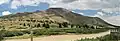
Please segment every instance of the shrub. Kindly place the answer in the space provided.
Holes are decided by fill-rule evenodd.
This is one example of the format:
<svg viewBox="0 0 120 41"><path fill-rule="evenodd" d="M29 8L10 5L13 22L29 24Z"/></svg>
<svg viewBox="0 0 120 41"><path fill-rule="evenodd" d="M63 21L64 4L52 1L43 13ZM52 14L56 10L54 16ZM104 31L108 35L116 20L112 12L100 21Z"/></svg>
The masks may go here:
<svg viewBox="0 0 120 41"><path fill-rule="evenodd" d="M59 24L59 28L62 28L62 24L61 23L57 23Z"/></svg>
<svg viewBox="0 0 120 41"><path fill-rule="evenodd" d="M71 24L71 28L75 27L74 26L74 24Z"/></svg>
<svg viewBox="0 0 120 41"><path fill-rule="evenodd" d="M3 35L5 37L10 37L23 35L25 33L18 31L5 31Z"/></svg>
<svg viewBox="0 0 120 41"><path fill-rule="evenodd" d="M26 29L28 27L18 27L15 29Z"/></svg>
<svg viewBox="0 0 120 41"><path fill-rule="evenodd" d="M107 31L106 29L101 29L103 30L99 29L93 29L79 28L48 28L50 29L46 28L48 29L35 29L33 30L33 34L37 36L40 35L58 35L70 33L79 34L86 34L97 33ZM24 30L20 31L5 31L4 36L5 37L9 37L18 36L26 34L30 34L30 31L28 30Z"/></svg>
<svg viewBox="0 0 120 41"><path fill-rule="evenodd" d="M37 24L37 27L41 27L41 25L39 24Z"/></svg>
<svg viewBox="0 0 120 41"><path fill-rule="evenodd" d="M4 40L3 39L2 31L0 31L0 41Z"/></svg>
<svg viewBox="0 0 120 41"><path fill-rule="evenodd" d="M48 23L44 23L43 26L43 27L48 28L50 28L50 25Z"/></svg>
<svg viewBox="0 0 120 41"><path fill-rule="evenodd" d="M63 22L62 24L64 27L68 27L68 23L67 22Z"/></svg>
<svg viewBox="0 0 120 41"><path fill-rule="evenodd" d="M107 36L97 38L95 39L89 39L89 38L78 40L76 41L119 41L115 39L115 40L110 38L112 37L109 35L105 35ZM116 38L115 36L114 38Z"/></svg>
<svg viewBox="0 0 120 41"><path fill-rule="evenodd" d="M25 22L23 25L24 26L26 26Z"/></svg>
<svg viewBox="0 0 120 41"><path fill-rule="evenodd" d="M103 31L100 29L93 29L89 30L91 29L87 29L75 28L60 28L62 29L58 28L54 29L56 28L51 29L53 28L49 29L38 29L34 30L34 34L37 35L57 35L58 33L58 35L62 33L63 34L71 33L80 34L86 34L97 33L106 31L108 31L103 29Z"/></svg>
<svg viewBox="0 0 120 41"><path fill-rule="evenodd" d="M65 32L64 32L59 29L60 30L55 29L57 30L53 29L36 29L38 30L34 30L34 34L37 35L58 35L65 34Z"/></svg>

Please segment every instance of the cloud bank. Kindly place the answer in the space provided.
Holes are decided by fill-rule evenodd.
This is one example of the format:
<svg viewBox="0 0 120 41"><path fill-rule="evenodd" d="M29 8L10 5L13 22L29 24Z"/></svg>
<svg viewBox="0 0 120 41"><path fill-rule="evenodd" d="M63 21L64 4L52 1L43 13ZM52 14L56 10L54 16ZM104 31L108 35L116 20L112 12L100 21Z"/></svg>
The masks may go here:
<svg viewBox="0 0 120 41"><path fill-rule="evenodd" d="M120 16L113 16L111 17L106 17L104 18L106 22L116 25L120 26L120 18L119 20Z"/></svg>
<svg viewBox="0 0 120 41"><path fill-rule="evenodd" d="M17 7L22 6L37 6L40 2L37 0L13 0L11 3L11 8L13 9L17 9Z"/></svg>
<svg viewBox="0 0 120 41"><path fill-rule="evenodd" d="M10 0L0 0L0 5L6 3L10 2L8 1Z"/></svg>
<svg viewBox="0 0 120 41"><path fill-rule="evenodd" d="M119 3L120 5L120 0L11 0L11 7L13 9L17 9L17 7L22 6L36 6L42 2L48 3L50 6L51 7L60 7L70 9L109 9L109 10L113 8L113 9L116 8L120 8ZM6 3L10 1L10 0L0 0L0 4Z"/></svg>
<svg viewBox="0 0 120 41"><path fill-rule="evenodd" d="M12 14L12 13L8 11L4 11L3 13L2 11L2 15L8 15Z"/></svg>

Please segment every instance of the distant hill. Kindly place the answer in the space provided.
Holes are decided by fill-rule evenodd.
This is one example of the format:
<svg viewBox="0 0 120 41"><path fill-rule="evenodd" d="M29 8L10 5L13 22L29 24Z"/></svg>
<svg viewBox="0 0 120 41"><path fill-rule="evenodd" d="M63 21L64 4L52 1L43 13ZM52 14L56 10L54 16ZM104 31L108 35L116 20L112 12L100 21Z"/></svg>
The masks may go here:
<svg viewBox="0 0 120 41"><path fill-rule="evenodd" d="M52 22L53 24L50 24L53 25L54 24L55 25L58 23L67 22L71 24L80 25L85 25L83 24L98 26L108 26L106 27L110 26L119 27L119 26L112 25L97 17L93 17L85 16L75 13L72 12L68 10L61 8L50 8L44 11L38 11L38 10L35 12L30 12L18 13L9 15L3 16L0 17L0 25L6 27L12 28L13 27L17 27L15 28L20 27L25 27L20 25L24 25L24 24L26 25L31 22L27 22L32 20L32 24L34 25L35 24L43 24L45 22Z"/></svg>

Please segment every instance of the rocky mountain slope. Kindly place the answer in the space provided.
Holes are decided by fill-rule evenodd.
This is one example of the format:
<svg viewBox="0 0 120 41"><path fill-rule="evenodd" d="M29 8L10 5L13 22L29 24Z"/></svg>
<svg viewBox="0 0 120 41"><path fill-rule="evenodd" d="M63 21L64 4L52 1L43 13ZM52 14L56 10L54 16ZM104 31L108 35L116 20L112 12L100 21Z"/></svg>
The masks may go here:
<svg viewBox="0 0 120 41"><path fill-rule="evenodd" d="M57 26L59 22L60 23L67 22L68 23L78 25L85 25L83 24L98 26L115 26L113 25L112 25L97 17L91 17L85 16L75 13L72 12L68 10L61 8L50 8L44 11L38 11L40 10L33 12L28 12L13 14L5 16L1 16L0 19L0 24L1 26L0 27L6 27L10 28L14 27L18 28L23 27L26 25L32 24L33 25L40 25L46 23L44 22L49 22L51 26L52 25Z"/></svg>

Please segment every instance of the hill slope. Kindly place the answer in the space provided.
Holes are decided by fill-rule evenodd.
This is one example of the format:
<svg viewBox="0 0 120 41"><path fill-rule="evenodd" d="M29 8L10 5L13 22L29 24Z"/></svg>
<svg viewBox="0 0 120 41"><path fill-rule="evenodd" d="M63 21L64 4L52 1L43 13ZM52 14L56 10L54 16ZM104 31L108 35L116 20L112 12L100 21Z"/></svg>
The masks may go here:
<svg viewBox="0 0 120 41"><path fill-rule="evenodd" d="M86 24L89 25L94 25L99 26L97 25L101 26L99 25L106 26L115 26L107 23L103 20L97 17L91 17L85 16L71 12L71 11L61 8L51 8L49 9L45 10L47 11L43 11L29 12L19 13L11 15L3 16L0 18L0 24L1 26L0 27L4 27L2 26L10 28L14 27L18 28L23 27L26 25L31 24L33 25L40 24L40 25L45 23L46 22L50 22L50 26L51 25L57 26L57 23L67 22L71 24L82 25ZM32 23L28 22L31 21L32 21Z"/></svg>
<svg viewBox="0 0 120 41"><path fill-rule="evenodd" d="M96 25L109 26L119 27L120 26L116 26L108 23L101 19L97 17L93 17L85 16L75 13L72 12L68 10L61 8L51 8L46 11L49 13L50 13L54 14L58 16L60 16L67 20L73 24L77 24L81 25L85 24L92 25Z"/></svg>

